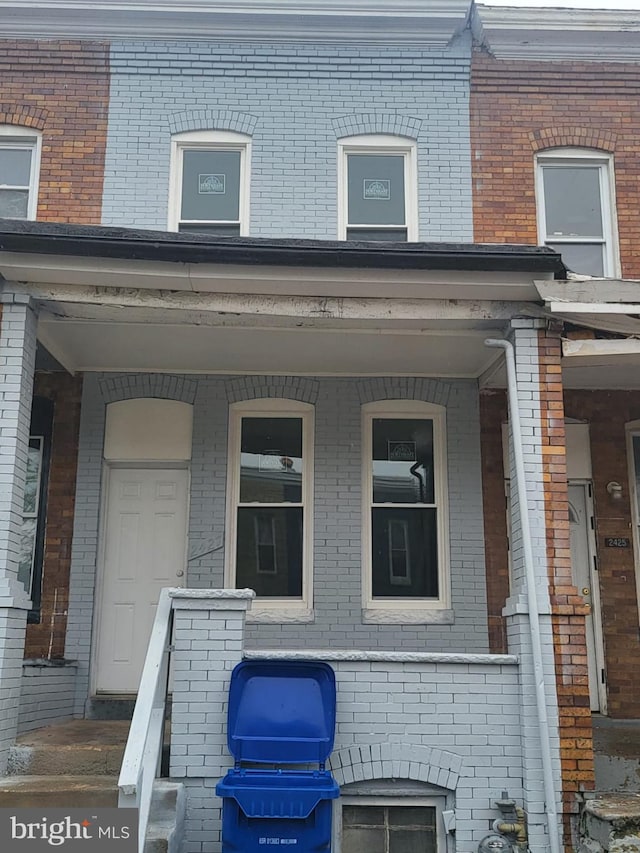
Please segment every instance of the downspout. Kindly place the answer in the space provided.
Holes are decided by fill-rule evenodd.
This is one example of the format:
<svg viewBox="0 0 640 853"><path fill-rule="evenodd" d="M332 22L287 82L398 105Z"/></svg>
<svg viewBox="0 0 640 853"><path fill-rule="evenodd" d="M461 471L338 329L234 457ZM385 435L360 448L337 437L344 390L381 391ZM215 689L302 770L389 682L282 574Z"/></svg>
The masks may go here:
<svg viewBox="0 0 640 853"><path fill-rule="evenodd" d="M550 733L546 702L546 687L544 673L537 594L527 495L523 447L519 411L514 349L509 341L501 339L486 339L484 345L494 348L502 348L505 353L508 401L516 479L516 487L520 510L520 517L529 617L537 706L539 734L543 774L543 782L551 853L563 853L557 812L550 741Z"/></svg>

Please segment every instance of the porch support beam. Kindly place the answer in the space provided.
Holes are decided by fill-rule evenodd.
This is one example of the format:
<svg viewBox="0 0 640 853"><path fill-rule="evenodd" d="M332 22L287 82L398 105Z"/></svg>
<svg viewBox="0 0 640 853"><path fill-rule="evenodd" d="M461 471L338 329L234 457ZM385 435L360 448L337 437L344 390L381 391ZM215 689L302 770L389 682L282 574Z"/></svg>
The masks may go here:
<svg viewBox="0 0 640 853"><path fill-rule="evenodd" d="M36 319L28 298L0 293L0 445L0 686L0 776L6 774L8 753L17 735L27 613L31 603L23 585L18 579L21 528L25 485L36 344Z"/></svg>
<svg viewBox="0 0 640 853"><path fill-rule="evenodd" d="M35 300L44 302L49 311L55 311L55 305L136 308L207 312L224 314L353 320L365 319L382 321L399 320L506 320L523 309L523 305L509 301L396 298L392 301L386 298L294 296L262 295L238 293L198 293L169 290L156 291L139 288L99 288L75 286L52 286L26 283L19 286ZM68 313L72 315L73 311L71 306Z"/></svg>

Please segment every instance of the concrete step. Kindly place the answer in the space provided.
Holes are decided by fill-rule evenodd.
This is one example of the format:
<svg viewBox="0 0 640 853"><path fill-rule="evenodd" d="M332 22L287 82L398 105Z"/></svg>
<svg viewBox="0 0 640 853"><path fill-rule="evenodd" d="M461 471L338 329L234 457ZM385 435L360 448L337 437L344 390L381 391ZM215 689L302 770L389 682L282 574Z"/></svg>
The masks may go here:
<svg viewBox="0 0 640 853"><path fill-rule="evenodd" d="M179 853L180 845L184 835L184 822L186 807L186 800L184 786L180 783L171 782L167 780L155 780L149 822L146 835L144 853Z"/></svg>
<svg viewBox="0 0 640 853"><path fill-rule="evenodd" d="M22 775L29 774L38 776L55 775L118 775L129 729L129 721L99 721L73 720L29 732L18 737L15 745L10 749L8 771L9 775Z"/></svg>
<svg viewBox="0 0 640 853"><path fill-rule="evenodd" d="M23 775L0 778L0 808L95 807L116 807L118 800L117 777L104 775L86 775L74 776L57 774L59 775Z"/></svg>
<svg viewBox="0 0 640 853"><path fill-rule="evenodd" d="M640 793L640 721L626 720L612 720L606 717L593 716L594 762L596 785L598 791Z"/></svg>
<svg viewBox="0 0 640 853"><path fill-rule="evenodd" d="M581 819L580 842L577 853L640 853L640 793L619 793L596 794L584 804Z"/></svg>

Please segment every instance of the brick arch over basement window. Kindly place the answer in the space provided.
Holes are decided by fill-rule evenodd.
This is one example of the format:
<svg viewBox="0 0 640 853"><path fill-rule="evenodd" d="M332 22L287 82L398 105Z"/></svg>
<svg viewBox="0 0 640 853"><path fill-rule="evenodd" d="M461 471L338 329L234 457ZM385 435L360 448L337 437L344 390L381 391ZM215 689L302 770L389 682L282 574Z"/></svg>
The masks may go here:
<svg viewBox="0 0 640 853"><path fill-rule="evenodd" d="M329 766L337 782L341 786L355 782L386 778L409 779L435 785L452 791L456 790L462 766L462 756L439 749L419 745L401 744L379 744L355 746L334 751L331 756Z"/></svg>
<svg viewBox="0 0 640 853"><path fill-rule="evenodd" d="M25 128L32 128L41 131L45 128L48 115L48 111L46 109L27 104L21 105L0 102L0 125L13 125Z"/></svg>
<svg viewBox="0 0 640 853"><path fill-rule="evenodd" d="M534 152L557 147L597 149L611 153L615 151L617 138L614 132L602 130L598 128L589 128L577 126L556 126L548 128L543 128L529 133L529 139Z"/></svg>

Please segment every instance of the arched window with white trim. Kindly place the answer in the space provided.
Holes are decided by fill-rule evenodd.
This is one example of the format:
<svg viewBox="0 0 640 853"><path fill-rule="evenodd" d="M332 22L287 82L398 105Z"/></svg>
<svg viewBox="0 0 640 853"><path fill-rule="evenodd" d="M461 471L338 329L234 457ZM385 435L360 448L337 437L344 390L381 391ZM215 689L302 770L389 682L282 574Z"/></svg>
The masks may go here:
<svg viewBox="0 0 640 853"><path fill-rule="evenodd" d="M0 217L17 219L32 220L36 219L41 145L41 134L34 129L13 125L0 125Z"/></svg>
<svg viewBox="0 0 640 853"><path fill-rule="evenodd" d="M394 135L375 134L349 137L338 142L338 239L389 241L414 241L418 239L418 221L416 143L411 139Z"/></svg>
<svg viewBox="0 0 640 853"><path fill-rule="evenodd" d="M539 152L536 156L536 187L539 242L561 253L565 264L572 272L601 277L619 275L619 266L613 168L613 157L607 153L591 149L557 148Z"/></svg>
<svg viewBox="0 0 640 853"><path fill-rule="evenodd" d="M249 184L251 139L247 135L229 131L195 131L176 134L172 139L168 228L175 231L205 233L226 236L247 235L249 230Z"/></svg>

